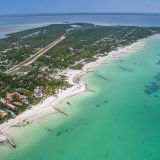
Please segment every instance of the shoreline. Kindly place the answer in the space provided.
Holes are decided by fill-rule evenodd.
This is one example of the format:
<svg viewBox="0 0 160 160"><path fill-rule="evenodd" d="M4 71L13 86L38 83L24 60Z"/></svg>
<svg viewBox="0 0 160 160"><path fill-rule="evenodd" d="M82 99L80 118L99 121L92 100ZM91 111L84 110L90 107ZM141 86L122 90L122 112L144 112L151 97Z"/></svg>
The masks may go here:
<svg viewBox="0 0 160 160"><path fill-rule="evenodd" d="M48 115L58 113L56 109L53 107L57 107L59 103L63 102L65 99L70 97L84 92L87 91L87 84L84 84L80 79L83 75L91 71L90 69L91 69L102 64L107 64L111 61L115 59L121 58L123 55L127 55L140 49L144 47L145 45L145 41L153 36L147 38L139 40L128 46L123 47L113 51L107 53L108 55L102 57L94 56L98 59L96 61L85 64L82 70L74 70L68 69L63 71L67 77L68 82L73 86L65 90L59 91L57 95L55 96L51 96L46 99L42 102L36 105L32 106L32 108L25 111L14 119L11 119L1 124L0 125L0 130L3 134L0 134L0 142L4 141L4 137L3 133L4 133L9 129L12 127L20 126L24 126L29 124L36 120Z"/></svg>

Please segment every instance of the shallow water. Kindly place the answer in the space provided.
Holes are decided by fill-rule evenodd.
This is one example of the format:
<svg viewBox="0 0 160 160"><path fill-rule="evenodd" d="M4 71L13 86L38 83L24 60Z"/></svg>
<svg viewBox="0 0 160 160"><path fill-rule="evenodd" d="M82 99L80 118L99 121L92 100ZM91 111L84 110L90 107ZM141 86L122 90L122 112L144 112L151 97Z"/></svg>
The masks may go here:
<svg viewBox="0 0 160 160"><path fill-rule="evenodd" d="M160 66L158 62L160 59L160 36L156 36L156 37L147 41L145 47L131 54L115 60L108 64L104 64L98 67L94 68L94 72L91 72L82 77L82 80L86 82L92 90L96 90L96 93L84 93L65 100L61 105L64 111L68 113L69 117L57 114L58 115L51 115L22 128L12 128L9 133L13 137L19 147L14 150L9 147L1 147L0 152L0 160L54 160L117 160L156 160L160 159L160 110L160 95L159 91L160 87L160 79L159 75L160 71ZM67 105L68 100L72 105Z"/></svg>

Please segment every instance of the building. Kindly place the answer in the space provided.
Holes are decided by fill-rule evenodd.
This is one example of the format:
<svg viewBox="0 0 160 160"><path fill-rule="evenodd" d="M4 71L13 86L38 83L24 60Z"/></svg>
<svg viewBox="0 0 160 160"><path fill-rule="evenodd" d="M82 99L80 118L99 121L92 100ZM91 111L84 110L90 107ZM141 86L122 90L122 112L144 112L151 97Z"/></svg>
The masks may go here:
<svg viewBox="0 0 160 160"><path fill-rule="evenodd" d="M5 98L0 98L0 102L6 107L10 110L14 110L13 111L17 108L15 107L22 106L24 102L24 104L29 104L27 97L18 93L19 92L14 92L12 93L7 93ZM16 97L17 98L21 101L20 102L16 102L14 101Z"/></svg>
<svg viewBox="0 0 160 160"><path fill-rule="evenodd" d="M39 98L43 96L44 87L42 86L37 86L35 89L33 94L35 98Z"/></svg>

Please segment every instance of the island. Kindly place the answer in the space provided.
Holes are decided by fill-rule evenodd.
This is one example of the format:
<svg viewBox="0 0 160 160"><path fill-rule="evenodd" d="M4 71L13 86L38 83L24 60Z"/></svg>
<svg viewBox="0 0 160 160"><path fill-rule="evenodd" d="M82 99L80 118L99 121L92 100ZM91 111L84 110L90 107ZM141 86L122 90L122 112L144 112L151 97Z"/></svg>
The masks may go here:
<svg viewBox="0 0 160 160"><path fill-rule="evenodd" d="M31 108L32 106L41 102L49 96L56 95L63 90L72 87L74 84L69 82L70 74L66 74L66 70L72 70L77 71L82 70L83 66L91 62L98 60L99 57L109 56L111 52L130 45L140 40L160 33L160 27L150 27L128 26L102 26L86 23L75 23L71 24L67 23L68 24L54 24L42 27L31 29L9 34L4 38L0 40L0 124L12 118L14 118L26 110ZM79 81L77 77L75 84ZM70 105L69 101L67 105Z"/></svg>

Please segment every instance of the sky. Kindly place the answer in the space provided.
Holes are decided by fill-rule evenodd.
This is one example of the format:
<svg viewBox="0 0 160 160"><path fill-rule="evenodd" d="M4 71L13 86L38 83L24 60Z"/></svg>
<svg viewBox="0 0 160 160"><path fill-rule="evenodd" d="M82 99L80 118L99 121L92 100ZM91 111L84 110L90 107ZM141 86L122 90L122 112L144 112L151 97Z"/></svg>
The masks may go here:
<svg viewBox="0 0 160 160"><path fill-rule="evenodd" d="M19 14L40 13L70 13L75 12L73 13L92 12L106 12L104 13L112 12L116 12L121 13L119 12L125 13L123 12L131 13L129 12L144 13L159 13L160 11L160 0L0 0L0 15L7 14Z"/></svg>

